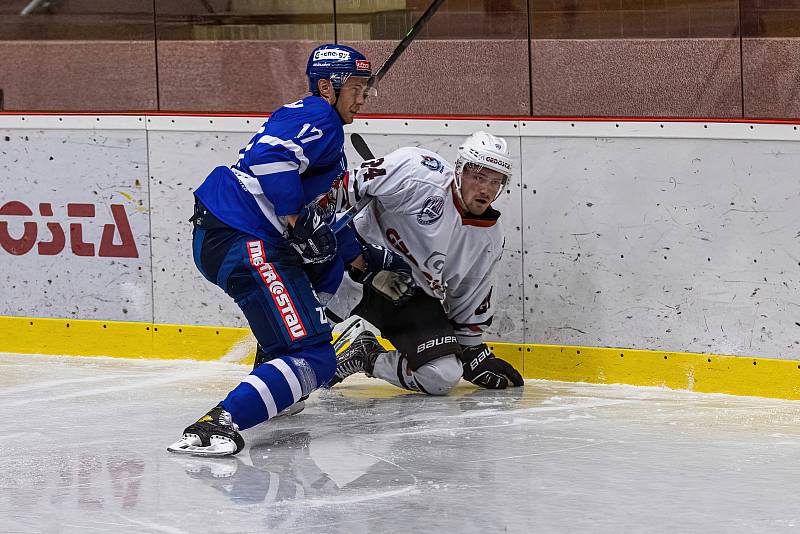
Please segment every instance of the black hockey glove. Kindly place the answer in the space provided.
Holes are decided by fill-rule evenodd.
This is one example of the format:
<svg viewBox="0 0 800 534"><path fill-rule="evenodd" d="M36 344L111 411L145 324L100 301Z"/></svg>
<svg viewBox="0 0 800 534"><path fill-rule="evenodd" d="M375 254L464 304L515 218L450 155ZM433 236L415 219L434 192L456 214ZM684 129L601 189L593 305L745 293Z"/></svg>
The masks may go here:
<svg viewBox="0 0 800 534"><path fill-rule="evenodd" d="M520 374L508 362L495 357L487 345L482 343L478 346L464 347L462 352L463 378L472 383L488 389L504 389L509 386L509 382L514 386L523 386L524 382Z"/></svg>
<svg viewBox="0 0 800 534"><path fill-rule="evenodd" d="M362 243L362 254L367 267L363 271L348 265L348 272L351 278L358 283L367 284L380 294L397 305L401 305L409 300L417 287L413 279L411 268L401 256L382 246L368 243Z"/></svg>
<svg viewBox="0 0 800 534"><path fill-rule="evenodd" d="M313 205L303 207L294 226L288 226L288 240L290 244L299 254L304 264L317 264L327 262L335 256L337 248L337 242L334 234L315 207Z"/></svg>

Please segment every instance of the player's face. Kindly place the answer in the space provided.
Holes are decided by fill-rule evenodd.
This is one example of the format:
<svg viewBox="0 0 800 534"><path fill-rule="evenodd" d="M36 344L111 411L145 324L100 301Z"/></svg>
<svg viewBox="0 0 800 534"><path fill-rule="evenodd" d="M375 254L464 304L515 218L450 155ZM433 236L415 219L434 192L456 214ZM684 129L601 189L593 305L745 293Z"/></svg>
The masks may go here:
<svg viewBox="0 0 800 534"><path fill-rule="evenodd" d="M367 84L368 78L350 76L341 88L335 106L344 123L348 124L352 123L355 116L366 101L365 92Z"/></svg>
<svg viewBox="0 0 800 534"><path fill-rule="evenodd" d="M477 166L468 164L463 167L461 182L461 194L464 204L470 213L477 215L482 215L495 199L502 188L505 181L505 176L500 172Z"/></svg>

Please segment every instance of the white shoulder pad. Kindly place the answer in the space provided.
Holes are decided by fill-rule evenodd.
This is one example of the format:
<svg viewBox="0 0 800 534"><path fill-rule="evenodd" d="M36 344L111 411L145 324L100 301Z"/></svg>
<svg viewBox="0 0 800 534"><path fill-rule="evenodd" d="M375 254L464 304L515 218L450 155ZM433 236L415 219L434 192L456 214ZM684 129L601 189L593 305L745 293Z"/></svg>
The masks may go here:
<svg viewBox="0 0 800 534"><path fill-rule="evenodd" d="M372 196L380 199L385 205L393 197L398 206L417 195L423 194L431 188L445 190L453 179L452 167L442 158L433 152L416 147L403 147L376 159L364 162L352 172L348 185L349 195L352 204L365 196Z"/></svg>
<svg viewBox="0 0 800 534"><path fill-rule="evenodd" d="M387 155L387 163L402 166L408 179L430 183L444 189L448 187L453 178L453 166L438 154L429 150L418 147L403 147Z"/></svg>

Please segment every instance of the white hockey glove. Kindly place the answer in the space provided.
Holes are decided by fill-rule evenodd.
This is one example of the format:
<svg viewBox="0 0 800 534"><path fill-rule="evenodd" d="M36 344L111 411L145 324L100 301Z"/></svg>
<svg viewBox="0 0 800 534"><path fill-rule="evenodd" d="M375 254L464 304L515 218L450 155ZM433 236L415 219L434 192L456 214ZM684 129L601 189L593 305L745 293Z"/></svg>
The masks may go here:
<svg viewBox="0 0 800 534"><path fill-rule="evenodd" d="M359 283L366 284L396 305L400 305L408 301L413 295L417 287L413 279L410 267L401 256L382 246L368 243L362 243L362 253L366 266L364 271L348 265L348 273L353 280Z"/></svg>

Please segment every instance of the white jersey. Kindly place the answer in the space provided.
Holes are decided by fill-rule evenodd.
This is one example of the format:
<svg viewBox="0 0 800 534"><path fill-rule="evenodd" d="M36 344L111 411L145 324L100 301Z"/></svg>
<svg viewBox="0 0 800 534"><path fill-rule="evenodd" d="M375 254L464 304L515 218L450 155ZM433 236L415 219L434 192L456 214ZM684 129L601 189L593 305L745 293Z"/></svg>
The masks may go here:
<svg viewBox="0 0 800 534"><path fill-rule="evenodd" d="M376 199L354 219L357 230L366 241L382 245L401 254L411 266L416 283L429 295L441 300L446 314L454 325L459 344L474 345L481 343L483 329L490 324L493 314L492 290L494 282L494 269L501 257L504 240L504 234L498 220L500 213L490 207L481 217L465 214L451 187L454 177L453 167L435 153L421 148L408 147L399 149L382 158L364 163L361 168L351 172L346 180L349 202L354 204L365 195ZM347 284L341 289L354 291L353 285Z"/></svg>

